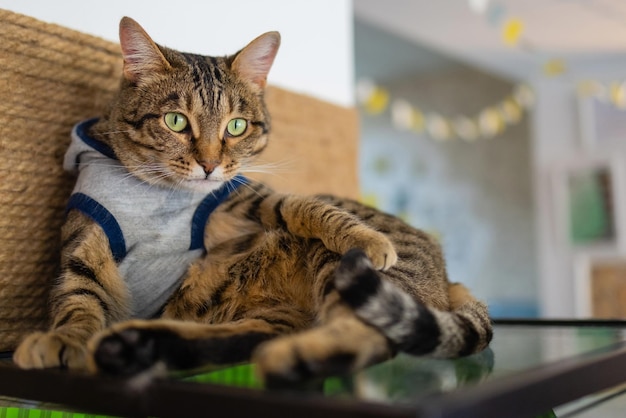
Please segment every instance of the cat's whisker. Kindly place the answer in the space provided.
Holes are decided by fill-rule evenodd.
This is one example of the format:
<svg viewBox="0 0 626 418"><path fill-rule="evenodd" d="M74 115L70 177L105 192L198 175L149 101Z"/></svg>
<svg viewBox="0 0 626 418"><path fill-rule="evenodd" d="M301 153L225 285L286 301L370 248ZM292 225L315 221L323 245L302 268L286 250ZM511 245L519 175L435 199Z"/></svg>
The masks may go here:
<svg viewBox="0 0 626 418"><path fill-rule="evenodd" d="M169 186L169 182L163 183L162 180L167 180L173 178L177 178L175 174L167 171L158 165L144 164L146 165L140 165L134 166L134 168L124 175L120 177L120 181L126 180L130 178L134 178L139 181L135 184L134 188L141 188L147 186L149 186L143 190L145 193L160 185L165 185Z"/></svg>
<svg viewBox="0 0 626 418"><path fill-rule="evenodd" d="M280 180L285 180L285 176L280 174L273 171L260 169L240 169L241 173L252 173L265 174L273 176L282 179Z"/></svg>
<svg viewBox="0 0 626 418"><path fill-rule="evenodd" d="M243 173L248 174L246 173L251 173L266 174L284 181L287 180L285 176L278 173L262 170L240 170L242 174Z"/></svg>
<svg viewBox="0 0 626 418"><path fill-rule="evenodd" d="M242 164L245 170L253 169L273 171L289 172L293 172L296 166L297 160L295 159L286 159L278 161L264 161L254 159L256 160L245 160Z"/></svg>
<svg viewBox="0 0 626 418"><path fill-rule="evenodd" d="M291 159L292 160L285 160L274 162L268 162L248 161L244 161L240 170L241 173L258 173L271 175L285 181L285 177L280 173L292 173L295 171L294 166L295 160Z"/></svg>
<svg viewBox="0 0 626 418"><path fill-rule="evenodd" d="M235 177L232 180L225 183L228 193L232 193L234 192L239 193L239 187L241 184L245 184L245 182ZM236 185L232 183L237 183L237 185Z"/></svg>
<svg viewBox="0 0 626 418"><path fill-rule="evenodd" d="M235 182L240 184L239 185L247 188L251 191L253 192L260 197L262 196L262 195L246 182L234 176L232 180ZM239 188L238 187L236 191L238 191Z"/></svg>

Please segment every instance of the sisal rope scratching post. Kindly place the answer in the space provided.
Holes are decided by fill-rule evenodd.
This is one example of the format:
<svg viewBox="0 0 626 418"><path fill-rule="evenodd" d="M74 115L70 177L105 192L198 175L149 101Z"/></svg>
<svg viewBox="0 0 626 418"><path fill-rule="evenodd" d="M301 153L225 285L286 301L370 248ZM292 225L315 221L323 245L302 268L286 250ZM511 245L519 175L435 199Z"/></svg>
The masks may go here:
<svg viewBox="0 0 626 418"><path fill-rule="evenodd" d="M118 47L114 44L0 9L0 350L11 350L25 333L45 327L47 323L46 301L49 285L55 276L59 257L59 231L63 220L64 206L73 184L72 178L64 173L61 166L64 153L69 141L69 133L76 122L99 113L102 105L108 101L116 89L121 68Z"/></svg>
<svg viewBox="0 0 626 418"><path fill-rule="evenodd" d="M119 85L122 62L118 45L104 40L8 11L0 9L0 351L12 350L24 335L34 330L45 328L48 322L46 302L49 287L57 273L60 245L60 228L63 222L65 205L75 179L62 171L62 161L73 125L78 121L100 115ZM357 114L355 110L333 105L271 86L266 96L272 117L272 134L269 148L260 158L265 162L282 166L277 175L268 174L252 176L270 184L278 190L303 193L325 192L351 197L358 196L356 169L357 141Z"/></svg>

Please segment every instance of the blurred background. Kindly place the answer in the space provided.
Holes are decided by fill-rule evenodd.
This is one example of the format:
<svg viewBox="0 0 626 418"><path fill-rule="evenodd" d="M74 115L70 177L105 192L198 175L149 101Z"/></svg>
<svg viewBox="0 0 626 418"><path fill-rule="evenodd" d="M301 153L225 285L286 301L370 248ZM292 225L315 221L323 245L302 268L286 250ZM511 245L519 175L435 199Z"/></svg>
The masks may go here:
<svg viewBox="0 0 626 418"><path fill-rule="evenodd" d="M426 0L396 0L388 3L372 0L354 1L355 21L354 27L356 90L362 122L361 176L364 197L441 237L452 279L464 282L488 302L494 317L580 317L617 318L626 315L626 254L624 246L624 193L623 160L626 141L626 98L623 84L626 76L626 3L616 0L465 0L430 2Z"/></svg>
<svg viewBox="0 0 626 418"><path fill-rule="evenodd" d="M617 318L626 316L626 179L623 166L626 153L626 2L619 0L319 0L315 2L295 2L287 0L176 1L112 0L96 3L73 0L32 0L21 2L0 0L1 7L117 41L117 23L124 14L137 19L157 42L182 50L215 55L234 52L264 31L280 30L284 42L269 79L270 83L348 107L357 107L361 126L360 177L363 200L397 215L439 237L444 247L452 280L466 283L481 298L488 302L494 317Z"/></svg>

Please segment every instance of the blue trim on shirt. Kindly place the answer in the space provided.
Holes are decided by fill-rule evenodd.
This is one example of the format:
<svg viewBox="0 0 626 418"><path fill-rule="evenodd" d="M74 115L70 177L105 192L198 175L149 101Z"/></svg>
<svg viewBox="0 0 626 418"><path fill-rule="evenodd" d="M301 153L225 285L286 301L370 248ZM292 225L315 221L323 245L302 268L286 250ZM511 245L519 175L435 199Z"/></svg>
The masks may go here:
<svg viewBox="0 0 626 418"><path fill-rule="evenodd" d="M127 253L126 249L126 245L123 233L115 217L102 205L92 198L82 193L73 193L70 198L67 205L67 211L74 209L79 210L99 224L107 236L113 256L116 262L121 262L125 257Z"/></svg>
<svg viewBox="0 0 626 418"><path fill-rule="evenodd" d="M203 199L194 213L192 220L191 233L191 239L190 250L204 249L204 231L210 215L226 198L242 184L248 184L249 180L245 176L238 175L231 180L215 192L208 195Z"/></svg>
<svg viewBox="0 0 626 418"><path fill-rule="evenodd" d="M106 144L92 137L90 137L88 133L90 128L100 119L97 118L93 118L84 121L77 124L75 128L77 136L86 144L109 158L117 160L117 158L112 148Z"/></svg>

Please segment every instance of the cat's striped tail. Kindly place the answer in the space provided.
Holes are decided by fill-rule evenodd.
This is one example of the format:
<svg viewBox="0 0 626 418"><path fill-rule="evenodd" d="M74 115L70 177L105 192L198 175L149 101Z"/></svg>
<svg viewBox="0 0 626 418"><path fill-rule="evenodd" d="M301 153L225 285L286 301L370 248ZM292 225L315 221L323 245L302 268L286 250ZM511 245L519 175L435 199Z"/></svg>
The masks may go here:
<svg viewBox="0 0 626 418"><path fill-rule="evenodd" d="M366 255L361 250L353 249L344 255L335 274L335 285L343 300L354 309L356 315L365 322L379 329L392 343L397 350L411 354L440 358L451 358L468 355L479 352L487 347L492 337L492 327L486 304L475 299L462 284L449 284L451 311L445 311L429 308L416 301L407 293L389 281L381 277L382 273L374 269Z"/></svg>

